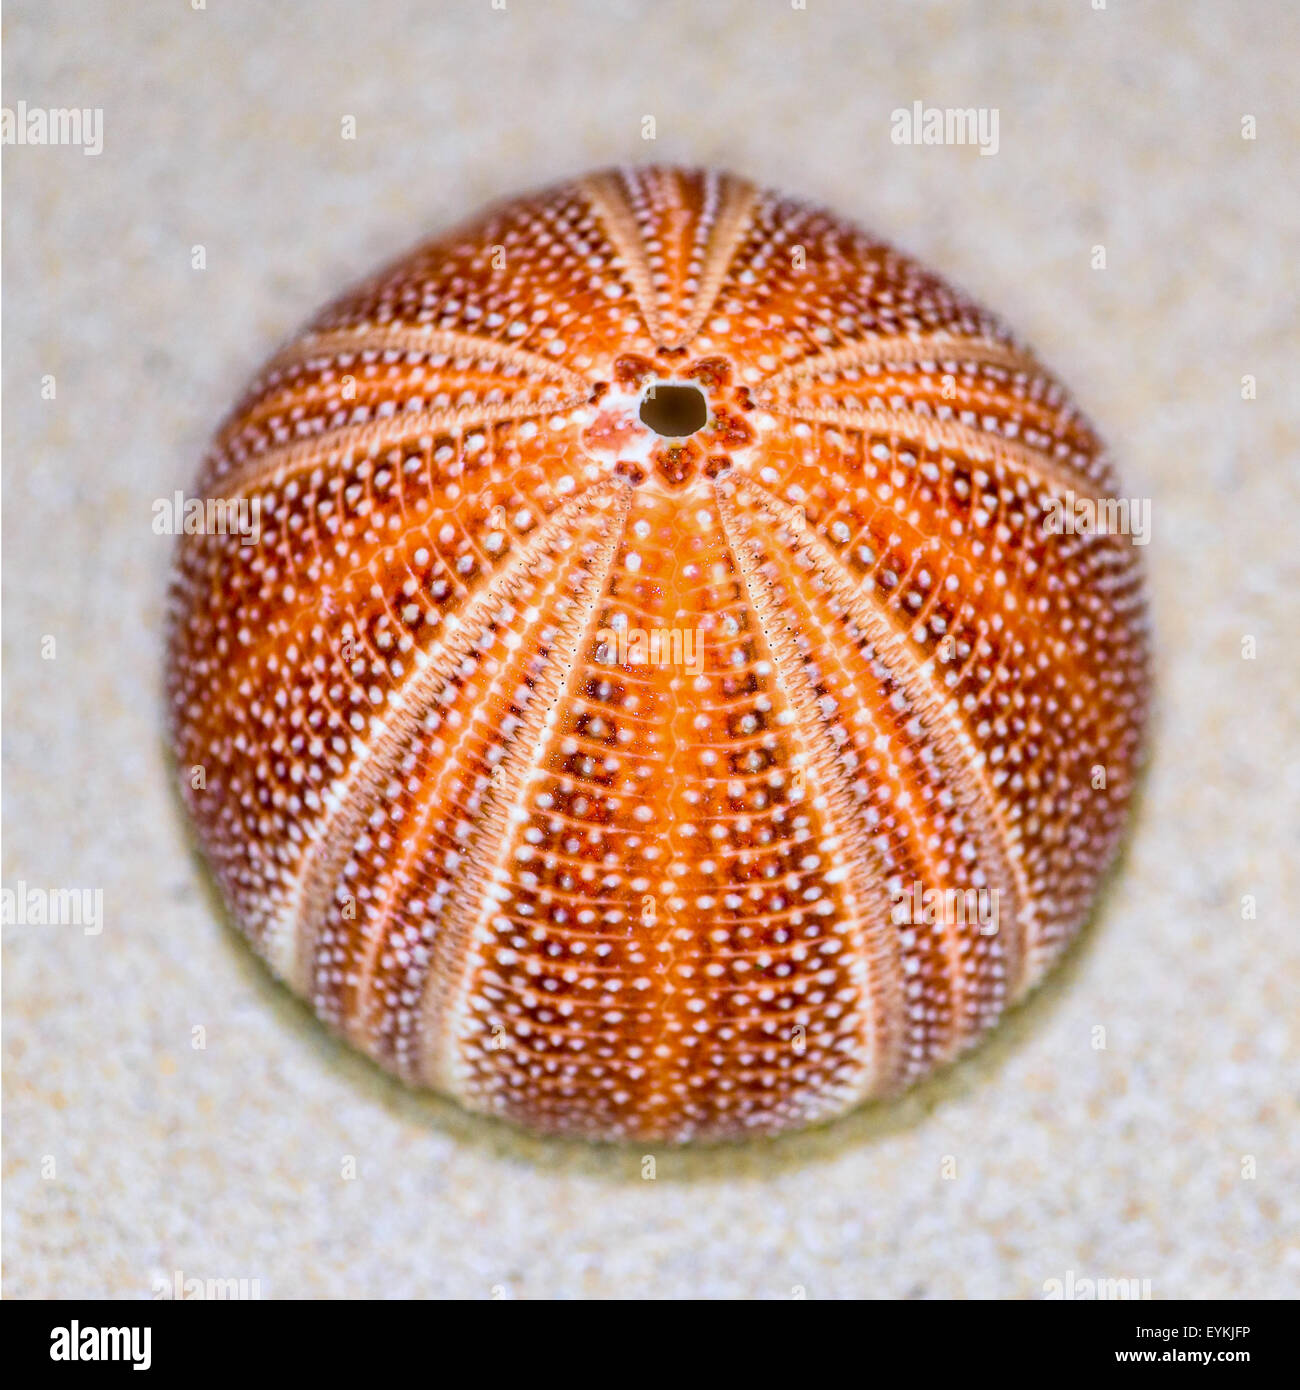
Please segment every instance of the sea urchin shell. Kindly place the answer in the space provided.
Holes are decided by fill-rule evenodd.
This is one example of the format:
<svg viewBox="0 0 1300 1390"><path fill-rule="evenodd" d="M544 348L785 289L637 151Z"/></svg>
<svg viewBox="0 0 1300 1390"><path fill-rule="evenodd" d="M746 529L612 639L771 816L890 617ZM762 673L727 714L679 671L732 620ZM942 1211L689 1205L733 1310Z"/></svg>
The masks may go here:
<svg viewBox="0 0 1300 1390"><path fill-rule="evenodd" d="M1047 370L991 316L901 253L832 216L717 173L640 168L594 176L504 205L417 250L336 302L261 371L216 436L197 491L253 525L184 536L178 551L168 671L174 745L188 808L233 915L262 957L328 1024L397 1075L548 1133L670 1140L781 1131L912 1084L977 1039L1042 976L1085 916L1126 819L1147 698L1147 616L1131 539L1052 523L1068 502L1113 497L1118 484L1099 439Z"/></svg>

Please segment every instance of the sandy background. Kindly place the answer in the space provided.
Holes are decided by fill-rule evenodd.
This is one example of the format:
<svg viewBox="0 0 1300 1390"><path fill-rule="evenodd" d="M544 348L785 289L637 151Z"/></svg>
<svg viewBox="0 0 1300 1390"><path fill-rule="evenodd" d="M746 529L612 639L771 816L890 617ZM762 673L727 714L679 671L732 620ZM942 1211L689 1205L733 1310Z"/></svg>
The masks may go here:
<svg viewBox="0 0 1300 1390"><path fill-rule="evenodd" d="M761 1296L1041 1296L1050 1278L1147 1278L1154 1298L1300 1294L1298 1110L1300 781L1296 403L1300 13L1290 2L1049 4L671 3L380 0L297 3L9 0L3 26L4 104L103 107L104 151L10 147L4 157L4 884L102 887L106 926L96 938L65 926L4 931L4 1292L148 1297L155 1277L256 1278L263 1296ZM204 439L252 368L342 283L487 200L619 159L714 162L829 204L898 241L1004 314L1063 376L1117 447L1131 494L1154 499L1149 563L1161 691L1151 763L1129 851L1090 932L1052 983L979 1053L914 1095L811 1134L746 1147L658 1153L656 1180L642 1180L640 1152L532 1140L405 1089L333 1041L267 975L222 919L188 849L160 743L160 628L171 544L151 531L152 502L190 484ZM891 145L890 111L915 102L1000 109L999 153Z"/></svg>

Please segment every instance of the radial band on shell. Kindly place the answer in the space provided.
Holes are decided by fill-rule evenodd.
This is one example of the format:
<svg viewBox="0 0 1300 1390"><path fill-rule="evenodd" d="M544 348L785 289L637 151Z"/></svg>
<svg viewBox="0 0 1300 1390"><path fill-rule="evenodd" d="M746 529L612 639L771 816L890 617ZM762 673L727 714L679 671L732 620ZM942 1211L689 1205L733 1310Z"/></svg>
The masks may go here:
<svg viewBox="0 0 1300 1390"><path fill-rule="evenodd" d="M189 812L234 918L266 962L340 1034L402 1078L536 1130L601 1138L686 1139L769 1133L815 1122L912 1084L980 1038L1040 979L1085 918L1125 823L1147 701L1147 625L1140 569L1129 537L1050 525L1068 502L1113 497L1119 483L1100 440L1050 373L993 318L908 257L833 216L720 173L647 168L608 172L508 203L417 249L329 307L262 370L216 434L196 491L252 507L256 533L184 536L173 585L168 675L174 747Z"/></svg>

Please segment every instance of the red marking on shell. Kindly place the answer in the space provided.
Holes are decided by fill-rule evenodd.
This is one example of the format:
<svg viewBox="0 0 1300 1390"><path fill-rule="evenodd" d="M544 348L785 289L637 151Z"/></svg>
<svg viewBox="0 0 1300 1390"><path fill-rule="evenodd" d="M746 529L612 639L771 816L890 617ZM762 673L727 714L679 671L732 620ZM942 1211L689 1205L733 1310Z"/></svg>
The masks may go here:
<svg viewBox="0 0 1300 1390"><path fill-rule="evenodd" d="M1049 373L997 321L905 256L834 217L720 174L646 168L595 176L496 208L470 227L428 243L335 303L261 371L217 435L198 482L202 494L257 502L260 536L187 535L180 543L168 659L173 735L190 814L234 916L261 955L333 1026L388 1069L483 1111L552 1133L671 1139L772 1132L820 1120L914 1082L982 1036L1043 974L1085 917L1125 822L1147 699L1147 635L1139 567L1127 538L1045 531L1054 498L1114 496L1118 483L1096 435ZM709 423L684 442L661 439L637 420L637 394L653 381L694 382L708 397ZM912 921L916 889L996 906L995 931L950 911Z"/></svg>

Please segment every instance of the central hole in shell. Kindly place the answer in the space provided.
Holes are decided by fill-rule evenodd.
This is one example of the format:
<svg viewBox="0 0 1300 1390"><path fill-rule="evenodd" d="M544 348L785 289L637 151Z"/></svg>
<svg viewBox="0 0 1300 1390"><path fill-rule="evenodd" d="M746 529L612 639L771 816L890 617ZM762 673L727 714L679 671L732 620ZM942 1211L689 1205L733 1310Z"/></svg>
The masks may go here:
<svg viewBox="0 0 1300 1390"><path fill-rule="evenodd" d="M654 383L648 389L640 405L640 420L659 435L676 438L688 436L698 431L706 424L708 416L707 403L703 392L696 386Z"/></svg>

